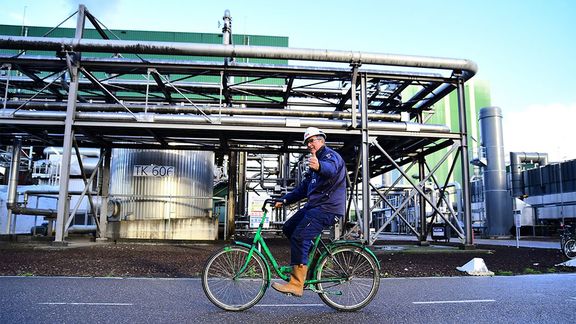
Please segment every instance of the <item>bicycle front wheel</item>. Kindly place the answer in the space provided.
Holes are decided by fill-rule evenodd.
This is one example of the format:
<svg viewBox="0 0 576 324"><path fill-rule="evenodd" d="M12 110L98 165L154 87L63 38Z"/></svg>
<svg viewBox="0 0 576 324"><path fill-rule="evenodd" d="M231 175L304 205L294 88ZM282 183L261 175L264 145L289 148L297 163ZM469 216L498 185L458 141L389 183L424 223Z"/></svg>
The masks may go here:
<svg viewBox="0 0 576 324"><path fill-rule="evenodd" d="M324 303L333 308L340 311L356 311L366 306L374 298L378 291L380 280L380 276L377 262L372 255L355 246L343 246L335 249L331 254L327 254L319 261L317 269L316 278L319 282L317 285L320 297Z"/></svg>
<svg viewBox="0 0 576 324"><path fill-rule="evenodd" d="M576 257L576 240L572 239L571 239L567 241L566 242L563 247L563 251L566 257L570 258L571 259Z"/></svg>
<svg viewBox="0 0 576 324"><path fill-rule="evenodd" d="M254 252L248 262L247 261L250 250L248 248L240 246L229 246L215 252L208 260L205 266L202 277L202 284L205 294L212 303L221 308L228 311L240 311L248 309L257 303L263 296L269 284L269 273L264 260Z"/></svg>

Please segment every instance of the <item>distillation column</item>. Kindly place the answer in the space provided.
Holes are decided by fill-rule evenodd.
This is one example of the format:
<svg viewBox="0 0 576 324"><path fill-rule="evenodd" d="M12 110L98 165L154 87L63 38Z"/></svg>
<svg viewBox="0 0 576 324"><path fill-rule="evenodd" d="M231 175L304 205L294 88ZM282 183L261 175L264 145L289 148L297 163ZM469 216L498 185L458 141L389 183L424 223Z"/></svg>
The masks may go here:
<svg viewBox="0 0 576 324"><path fill-rule="evenodd" d="M485 148L486 156L486 165L483 172L484 182L486 213L486 234L491 237L504 236L510 235L510 230L513 225L513 217L511 205L511 197L507 189L506 178L506 171L503 138L502 121L502 113L500 107L485 107L480 110L479 119L481 130L481 145Z"/></svg>

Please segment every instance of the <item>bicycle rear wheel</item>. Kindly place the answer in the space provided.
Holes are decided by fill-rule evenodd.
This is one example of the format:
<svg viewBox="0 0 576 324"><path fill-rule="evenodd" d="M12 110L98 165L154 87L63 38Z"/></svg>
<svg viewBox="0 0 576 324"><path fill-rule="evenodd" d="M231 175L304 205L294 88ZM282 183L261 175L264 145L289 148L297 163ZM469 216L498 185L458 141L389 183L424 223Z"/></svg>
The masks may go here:
<svg viewBox="0 0 576 324"><path fill-rule="evenodd" d="M340 311L356 311L366 306L375 296L379 289L380 277L377 262L372 255L355 246L342 246L333 250L331 255L327 254L319 261L316 275L316 279L320 281L317 285L320 297L324 303L333 308Z"/></svg>
<svg viewBox="0 0 576 324"><path fill-rule="evenodd" d="M202 284L204 292L210 301L217 306L225 310L232 311L240 311L248 309L257 303L263 296L269 284L269 273L264 260L257 253L252 254L251 258L244 270L240 272L246 263L250 251L248 248L240 246L229 246L215 252L207 261L202 276Z"/></svg>
<svg viewBox="0 0 576 324"><path fill-rule="evenodd" d="M570 258L571 259L576 257L576 240L572 239L568 240L567 240L563 247L563 251L566 257Z"/></svg>

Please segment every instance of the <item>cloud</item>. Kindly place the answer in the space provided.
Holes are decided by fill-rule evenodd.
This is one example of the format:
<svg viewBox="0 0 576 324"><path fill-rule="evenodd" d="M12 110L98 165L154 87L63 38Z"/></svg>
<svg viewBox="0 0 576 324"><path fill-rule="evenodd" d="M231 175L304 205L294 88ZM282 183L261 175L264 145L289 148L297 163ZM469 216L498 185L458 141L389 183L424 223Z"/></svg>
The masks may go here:
<svg viewBox="0 0 576 324"><path fill-rule="evenodd" d="M122 3L121 0L110 1L94 0L67 0L69 6L73 9L77 10L80 4L84 4L87 10L99 20L104 22L111 19L116 17L118 14L118 10Z"/></svg>
<svg viewBox="0 0 576 324"><path fill-rule="evenodd" d="M531 105L521 110L507 112L503 110L503 121L504 143L506 152L531 152L548 153L550 161L558 161L570 159L576 159L576 146L573 141L576 126L574 124L576 117L576 103L568 104L562 104L555 103L544 105Z"/></svg>

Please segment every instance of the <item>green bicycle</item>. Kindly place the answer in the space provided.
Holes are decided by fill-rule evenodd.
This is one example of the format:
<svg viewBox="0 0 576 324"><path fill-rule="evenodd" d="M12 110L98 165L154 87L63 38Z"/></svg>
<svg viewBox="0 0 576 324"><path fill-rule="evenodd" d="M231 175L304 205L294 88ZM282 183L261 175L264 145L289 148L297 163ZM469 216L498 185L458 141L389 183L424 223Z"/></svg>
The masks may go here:
<svg viewBox="0 0 576 324"><path fill-rule="evenodd" d="M267 215L266 205L277 201L273 199L267 199L262 208L264 214L251 244L235 241L212 254L206 262L202 276L202 287L209 300L219 308L229 311L242 311L250 308L259 302L270 285L272 275L271 267L282 280L289 281L291 266L279 266L261 234ZM318 294L322 301L329 306L339 311L356 311L368 305L378 292L380 281L380 265L376 257L364 244L354 241L333 241L326 243L318 235L314 240L308 264L308 274L304 288Z"/></svg>

